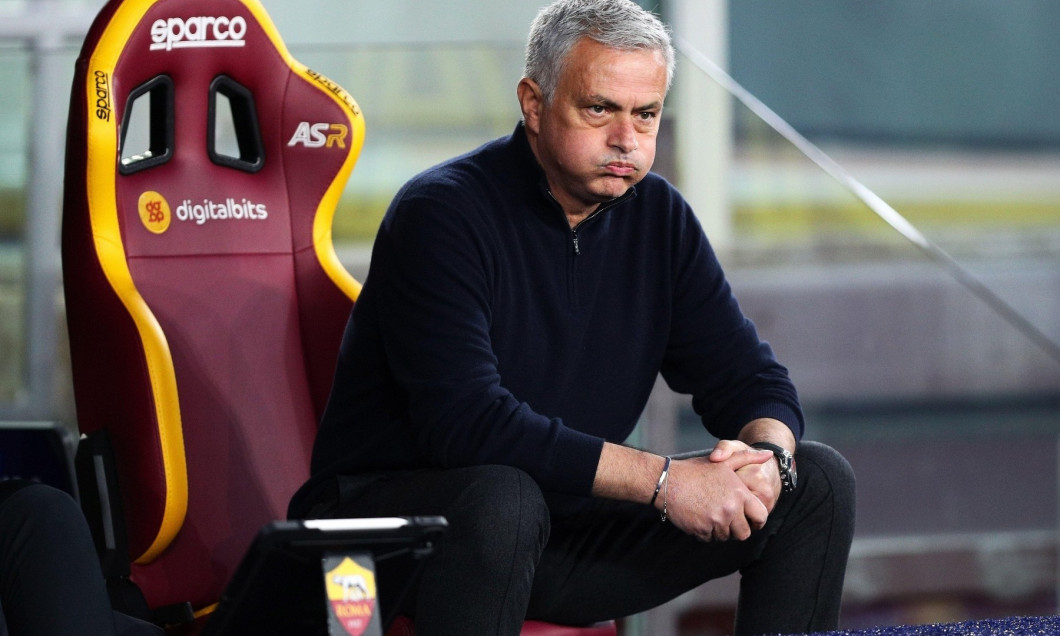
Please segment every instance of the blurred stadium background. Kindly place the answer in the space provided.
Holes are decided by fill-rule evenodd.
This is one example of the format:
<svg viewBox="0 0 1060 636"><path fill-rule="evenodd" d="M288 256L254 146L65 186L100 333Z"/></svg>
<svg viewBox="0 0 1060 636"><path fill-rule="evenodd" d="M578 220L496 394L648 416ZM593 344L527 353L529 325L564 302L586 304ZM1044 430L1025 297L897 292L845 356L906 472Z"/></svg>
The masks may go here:
<svg viewBox="0 0 1060 636"><path fill-rule="evenodd" d="M858 531L848 574L844 628L1057 612L1057 538L1060 447L1060 183L1060 41L1055 38L1060 5L1048 0L1001 3L985 0L894 0L886 3L828 0L781 3L765 0L652 0L641 4L660 12L686 44L667 109L657 170L678 184L697 208L746 310L791 370L806 404L809 435L845 452L859 476ZM344 263L363 276L376 226L393 192L418 170L511 130L518 116L514 97L527 26L543 0L482 3L469 0L263 0L295 57L343 85L367 114L367 142L341 203L335 229ZM66 350L58 250L63 141L72 66L82 36L102 2L82 0L0 0L0 422L58 421L75 428ZM1011 313L1006 317L897 232L741 103L723 91L694 63L698 53L711 59L911 222ZM622 625L625 634L721 634L731 621L736 583L723 579ZM684 400L660 386L644 416L636 442L664 452L710 444Z"/></svg>

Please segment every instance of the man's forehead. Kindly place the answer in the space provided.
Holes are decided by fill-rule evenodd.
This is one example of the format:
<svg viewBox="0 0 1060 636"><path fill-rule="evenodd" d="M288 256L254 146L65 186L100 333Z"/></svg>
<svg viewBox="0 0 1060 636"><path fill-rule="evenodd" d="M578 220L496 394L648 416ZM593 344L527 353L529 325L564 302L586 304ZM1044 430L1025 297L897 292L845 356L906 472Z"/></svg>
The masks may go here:
<svg viewBox="0 0 1060 636"><path fill-rule="evenodd" d="M634 47L614 47L588 37L583 37L577 41L567 53L566 58L567 65L582 60L591 63L606 63L611 60L630 60L638 58L650 59L662 69L666 69L666 59L663 51L654 48L633 46Z"/></svg>
<svg viewBox="0 0 1060 636"><path fill-rule="evenodd" d="M575 99L599 102L612 102L627 101L632 94L640 107L663 101L666 89L666 71L665 60L660 52L649 49L616 49L593 42L594 45L573 49L564 70L561 84L567 84L567 90L573 92Z"/></svg>
<svg viewBox="0 0 1060 636"><path fill-rule="evenodd" d="M665 72L666 68L666 61L663 52L657 49L640 47L628 48L618 48L606 45L588 38L581 38L570 50L565 56L564 67L591 66L596 67L608 65L624 66L637 63L653 66Z"/></svg>

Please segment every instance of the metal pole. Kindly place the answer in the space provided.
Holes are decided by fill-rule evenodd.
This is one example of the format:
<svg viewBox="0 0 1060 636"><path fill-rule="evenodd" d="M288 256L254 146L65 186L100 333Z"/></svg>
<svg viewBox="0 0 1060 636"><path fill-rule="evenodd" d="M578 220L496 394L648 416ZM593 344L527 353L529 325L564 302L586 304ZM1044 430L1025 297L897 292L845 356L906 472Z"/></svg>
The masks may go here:
<svg viewBox="0 0 1060 636"><path fill-rule="evenodd" d="M55 366L57 333L55 297L59 282L59 221L61 206L64 125L66 100L59 97L54 89L62 75L55 53L61 43L60 38L46 31L33 40L33 120L30 151L30 166L26 201L25 256L26 314L25 335L26 375L28 394L27 415L32 418L47 418Z"/></svg>
<svg viewBox="0 0 1060 636"><path fill-rule="evenodd" d="M53 419L58 407L53 403L58 335L57 293L60 288L60 264L59 241L66 119L70 83L73 69L62 54L65 45L73 38L84 38L95 12L75 12L57 2L39 0L28 4L25 14L6 16L0 27L0 39L20 39L25 41L31 53L32 97L28 156L30 169L26 187L26 208L24 278L25 299L24 366L25 397L13 405L4 405L0 417L27 419Z"/></svg>
<svg viewBox="0 0 1060 636"><path fill-rule="evenodd" d="M675 146L678 186L694 210L712 244L718 249L732 243L732 216L730 186L733 147L732 100L730 95L693 64L681 59L678 64L673 100L675 107ZM728 0L681 0L674 3L671 21L676 35L692 42L721 67L728 67Z"/></svg>

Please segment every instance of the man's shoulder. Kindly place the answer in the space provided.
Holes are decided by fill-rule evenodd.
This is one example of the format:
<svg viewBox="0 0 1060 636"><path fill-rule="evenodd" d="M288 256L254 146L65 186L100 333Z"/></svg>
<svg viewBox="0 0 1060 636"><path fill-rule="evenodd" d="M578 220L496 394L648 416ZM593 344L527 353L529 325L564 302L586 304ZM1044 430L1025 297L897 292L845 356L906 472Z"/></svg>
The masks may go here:
<svg viewBox="0 0 1060 636"><path fill-rule="evenodd" d="M466 189L473 189L481 187L484 181L504 180L507 163L505 159L506 137L487 142L475 149L449 159L426 169L411 178L404 186L403 193L427 193L439 190Z"/></svg>
<svg viewBox="0 0 1060 636"><path fill-rule="evenodd" d="M514 173L519 173L512 166L514 161L506 147L508 138L500 138L486 143L473 150L428 168L409 179L395 195L384 219L384 229L389 231L416 226L438 227L440 223L453 232L458 225L478 234L483 228L500 222L498 211L507 209L516 196L513 192Z"/></svg>

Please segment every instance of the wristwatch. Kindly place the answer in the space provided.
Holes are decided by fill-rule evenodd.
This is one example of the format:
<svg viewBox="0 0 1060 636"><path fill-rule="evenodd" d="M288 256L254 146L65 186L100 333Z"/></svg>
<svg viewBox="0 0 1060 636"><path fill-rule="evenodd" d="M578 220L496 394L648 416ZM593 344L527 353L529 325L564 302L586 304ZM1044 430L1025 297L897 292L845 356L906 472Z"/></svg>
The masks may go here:
<svg viewBox="0 0 1060 636"><path fill-rule="evenodd" d="M774 455L777 461L782 484L782 492L787 493L794 491L797 484L797 476L795 460L793 455L784 448L778 445L767 442L756 442L751 444L752 447L771 451Z"/></svg>

